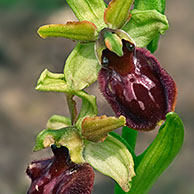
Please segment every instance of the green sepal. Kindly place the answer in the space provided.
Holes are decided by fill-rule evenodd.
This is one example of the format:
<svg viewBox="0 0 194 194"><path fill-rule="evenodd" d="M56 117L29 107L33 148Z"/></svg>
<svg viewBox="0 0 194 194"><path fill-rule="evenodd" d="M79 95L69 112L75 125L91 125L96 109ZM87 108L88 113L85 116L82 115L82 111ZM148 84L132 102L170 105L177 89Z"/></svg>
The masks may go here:
<svg viewBox="0 0 194 194"><path fill-rule="evenodd" d="M108 7L105 11L104 18L105 22L108 26L109 28L116 29L121 28L130 18L130 8L133 2L133 0L113 0L109 3Z"/></svg>
<svg viewBox="0 0 194 194"><path fill-rule="evenodd" d="M124 116L120 116L119 118L113 117L108 117L104 115L103 116L87 117L82 121L82 131L81 133L84 138L90 141L96 142L103 141L105 140L109 132L114 130L125 125L126 124L126 120Z"/></svg>
<svg viewBox="0 0 194 194"><path fill-rule="evenodd" d="M50 117L47 123L47 129L58 129L70 126L71 124L71 120L70 118L59 115L54 115Z"/></svg>
<svg viewBox="0 0 194 194"><path fill-rule="evenodd" d="M136 46L139 47L146 47L155 37L158 33L163 34L165 33L169 26L168 23L166 16L162 14L155 10L146 10L144 11L135 9L131 11L132 15L131 19L130 20L122 29L128 33L133 39L136 43Z"/></svg>
<svg viewBox="0 0 194 194"><path fill-rule="evenodd" d="M68 22L65 24L53 24L41 26L38 30L38 33L42 38L55 37L70 38L68 39L76 40L84 42L94 41L97 40L97 35L98 35L96 26L92 23L87 21L84 21L80 22Z"/></svg>
<svg viewBox="0 0 194 194"><path fill-rule="evenodd" d="M173 112L166 114L166 121L161 127L158 134L154 140L149 146L142 154L137 157L139 163L136 169L136 176L133 180L133 185L129 194L144 194L148 193L154 183L162 173L170 164L176 156L180 150L182 146L184 138L184 128L181 120L177 114ZM116 193L122 194L122 189L119 190L119 186L117 184L116 189Z"/></svg>
<svg viewBox="0 0 194 194"><path fill-rule="evenodd" d="M134 3L134 9L143 10L156 10L161 13L164 14L165 8L165 0L135 0Z"/></svg>
<svg viewBox="0 0 194 194"><path fill-rule="evenodd" d="M76 163L80 163L84 162L84 160L82 156L83 144L83 142L78 132L78 129L74 127L65 127L67 128L57 129L59 130L46 129L42 131L37 135L36 140L36 144L34 148L34 151L38 151L45 148L49 147L53 144L54 144L59 147L62 146L64 146L68 148L70 153L71 161L75 162Z"/></svg>
<svg viewBox="0 0 194 194"><path fill-rule="evenodd" d="M110 135L108 135L105 141L99 143L95 143L88 141L85 143L85 147L83 152L83 156L86 162L87 162L97 170L102 173L114 179L121 187L126 192L130 190L132 177L136 176L135 175L134 168L134 164L133 157L124 144L114 137Z"/></svg>
<svg viewBox="0 0 194 194"><path fill-rule="evenodd" d="M157 50L158 46L158 43L160 38L160 34L157 34L151 42L147 45L147 49L152 53L153 53Z"/></svg>
<svg viewBox="0 0 194 194"><path fill-rule="evenodd" d="M135 0L134 5L134 9L143 10L156 10L162 14L164 14L165 10L165 0ZM157 50L158 46L159 39L160 37L160 35L159 32L147 46L147 49L151 51L151 53L153 53Z"/></svg>
<svg viewBox="0 0 194 194"><path fill-rule="evenodd" d="M82 44L78 43L74 49L68 57L65 65L64 72L68 87L72 89L73 90L81 90L89 86L97 80L98 73L100 69L100 66L97 61L94 51L94 43Z"/></svg>
<svg viewBox="0 0 194 194"><path fill-rule="evenodd" d="M93 23L97 26L98 30L99 31L105 27L106 27L106 23L105 25L103 18L104 14L104 9L105 11L106 6L103 0L66 0L66 1L71 8L78 19L80 21L85 21L83 20L89 21Z"/></svg>

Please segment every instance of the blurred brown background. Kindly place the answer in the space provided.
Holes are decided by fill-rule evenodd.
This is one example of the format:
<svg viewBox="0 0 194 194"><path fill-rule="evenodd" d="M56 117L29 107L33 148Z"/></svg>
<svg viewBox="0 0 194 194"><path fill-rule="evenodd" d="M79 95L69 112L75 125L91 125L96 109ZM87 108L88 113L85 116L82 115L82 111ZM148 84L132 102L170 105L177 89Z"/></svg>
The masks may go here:
<svg viewBox="0 0 194 194"><path fill-rule="evenodd" d="M36 33L37 28L41 25L51 23L64 23L68 20L75 20L75 17L66 4L65 0L33 0L29 1L21 0L0 0L0 194L25 194L30 181L25 174L25 169L28 163L33 159L44 158L50 154L48 150L41 151L38 153L32 153L36 134L45 127L48 118L54 114L68 115L64 94L36 92L34 88L41 72L46 68L53 72L62 72L63 68L64 62L75 44L72 40L60 39L50 39L44 40L38 37ZM194 58L194 0L172 0L167 2L166 14L169 18L170 28L161 39L158 51L155 54L166 69L173 77L176 81L178 88L178 98L176 110L184 122L185 128L185 139L183 147L180 153L174 162L156 183L150 193L153 194L194 194L194 128ZM114 182L109 178L103 176L97 173L94 190L93 194L113 194L113 188ZM97 85L95 84L88 91L98 96L99 114L104 114L113 115L112 111L97 89ZM147 133L141 133L138 138L137 145L137 153L142 152L155 136L157 131Z"/></svg>

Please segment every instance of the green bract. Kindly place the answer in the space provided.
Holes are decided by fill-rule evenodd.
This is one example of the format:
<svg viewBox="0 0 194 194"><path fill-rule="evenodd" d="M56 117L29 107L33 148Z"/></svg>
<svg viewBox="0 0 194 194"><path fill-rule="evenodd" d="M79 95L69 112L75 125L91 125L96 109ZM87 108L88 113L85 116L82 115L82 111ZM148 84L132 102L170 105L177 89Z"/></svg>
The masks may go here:
<svg viewBox="0 0 194 194"><path fill-rule="evenodd" d="M102 173L111 177L118 183L125 192L129 191L131 187L131 183L130 183L132 179L135 175L134 168L134 164L133 159L131 154L125 146L120 141L113 137L113 136L109 135L104 142L96 143L91 142L87 142L87 143L84 150L84 157L87 162L96 169Z"/></svg>

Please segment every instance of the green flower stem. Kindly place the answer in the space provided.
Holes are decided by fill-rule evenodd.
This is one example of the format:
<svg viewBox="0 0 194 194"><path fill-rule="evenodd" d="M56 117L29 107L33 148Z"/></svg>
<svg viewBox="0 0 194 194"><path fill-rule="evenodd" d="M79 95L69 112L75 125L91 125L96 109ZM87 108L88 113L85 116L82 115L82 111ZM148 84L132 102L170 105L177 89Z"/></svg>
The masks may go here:
<svg viewBox="0 0 194 194"><path fill-rule="evenodd" d="M71 117L71 121L72 125L76 122L77 118L77 114L76 103L73 99L74 95L66 93L66 98L69 110Z"/></svg>
<svg viewBox="0 0 194 194"><path fill-rule="evenodd" d="M137 131L126 126L122 128L122 136L127 142L129 144L133 150L135 150L137 135L138 135L138 131Z"/></svg>

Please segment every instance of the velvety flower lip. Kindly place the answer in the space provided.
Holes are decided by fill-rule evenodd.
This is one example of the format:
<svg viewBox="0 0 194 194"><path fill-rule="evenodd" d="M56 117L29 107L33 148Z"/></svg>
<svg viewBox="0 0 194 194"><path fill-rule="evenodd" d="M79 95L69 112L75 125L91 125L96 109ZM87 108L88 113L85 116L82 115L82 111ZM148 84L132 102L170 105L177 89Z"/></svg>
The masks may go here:
<svg viewBox="0 0 194 194"><path fill-rule="evenodd" d="M36 161L32 162L28 167L26 171L30 178L31 178L32 182L28 191L28 194L85 194L90 194L92 190L93 186L94 178L94 172L92 168L89 164L85 163L81 164L76 164L70 161L69 153L67 148L62 146L59 148L53 145L52 148L54 155L54 157L48 159Z"/></svg>
<svg viewBox="0 0 194 194"><path fill-rule="evenodd" d="M117 116L122 115L126 117L126 122L128 126L134 129L148 131L154 129L159 121L163 120L168 112L174 111L176 99L176 86L174 81L164 69L160 65L158 61L148 50L141 48L136 48L132 43L122 39L123 45L123 56L119 57L114 53L107 49L103 50L101 61L102 67L99 73L98 78L100 89L102 93L110 104Z"/></svg>

